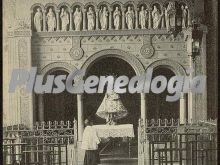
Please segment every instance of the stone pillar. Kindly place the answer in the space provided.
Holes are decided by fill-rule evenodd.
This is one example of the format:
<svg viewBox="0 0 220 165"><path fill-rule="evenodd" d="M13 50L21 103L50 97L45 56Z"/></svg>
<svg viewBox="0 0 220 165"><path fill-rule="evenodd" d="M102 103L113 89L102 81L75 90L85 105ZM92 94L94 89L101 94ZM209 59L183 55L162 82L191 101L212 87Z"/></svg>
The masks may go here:
<svg viewBox="0 0 220 165"><path fill-rule="evenodd" d="M147 119L146 121L147 117L146 102L146 95L145 93L141 93L141 119L143 119L144 133L145 142L143 144L142 142L143 148L143 150L146 151L144 155L143 156L143 164L149 165L150 163L150 153L148 152L149 150L149 142L147 138L146 139L147 134L146 136Z"/></svg>
<svg viewBox="0 0 220 165"><path fill-rule="evenodd" d="M96 21L95 19L96 23L95 21L96 26L96 30L99 30L99 10L97 8L96 13Z"/></svg>
<svg viewBox="0 0 220 165"><path fill-rule="evenodd" d="M188 122L190 123L194 121L196 116L195 115L196 110L195 107L195 95L196 94L192 93L192 91L189 91L188 94ZM195 66L194 68L194 63L192 62L192 58L190 58L191 63L190 68L191 66L194 70ZM189 74L191 75L189 76L191 80L194 76L194 73L193 72Z"/></svg>
<svg viewBox="0 0 220 165"><path fill-rule="evenodd" d="M70 20L69 31L72 31L73 29L73 10L71 8L69 13L70 15Z"/></svg>
<svg viewBox="0 0 220 165"><path fill-rule="evenodd" d="M109 30L112 30L112 20L113 16L112 12L113 12L112 8L110 8L109 11Z"/></svg>
<svg viewBox="0 0 220 165"><path fill-rule="evenodd" d="M165 28L165 17L164 17L164 14L162 15L162 20L161 20L161 29L164 29ZM162 9L164 11L165 10L165 8ZM163 13L164 13L164 12Z"/></svg>
<svg viewBox="0 0 220 165"><path fill-rule="evenodd" d="M139 29L138 26L138 8L136 8L135 11L135 29Z"/></svg>
<svg viewBox="0 0 220 165"><path fill-rule="evenodd" d="M180 124L185 124L186 118L186 105L185 94L183 93L181 93L180 100Z"/></svg>
<svg viewBox="0 0 220 165"><path fill-rule="evenodd" d="M188 93L188 122L194 121L192 120L195 119L195 110L194 99L194 95L190 90ZM193 69L193 71L195 67L192 59L192 36L193 35L189 34L187 40L187 51L189 58L189 67ZM191 80L194 76L194 71L189 73L189 77Z"/></svg>
<svg viewBox="0 0 220 165"><path fill-rule="evenodd" d="M145 93L141 93L141 117L143 120L145 125L146 117L146 97Z"/></svg>
<svg viewBox="0 0 220 165"><path fill-rule="evenodd" d="M46 11L43 11L43 31L47 31L46 28Z"/></svg>
<svg viewBox="0 0 220 165"><path fill-rule="evenodd" d="M123 7L122 12L122 30L126 29L125 28L125 9Z"/></svg>
<svg viewBox="0 0 220 165"><path fill-rule="evenodd" d="M150 8L149 10L149 14L148 25L148 29L152 29L152 19L151 21L152 15L151 14L152 12Z"/></svg>
<svg viewBox="0 0 220 165"><path fill-rule="evenodd" d="M188 10L188 21L187 25L188 23L187 27L191 27L192 26L191 13L189 9Z"/></svg>
<svg viewBox="0 0 220 165"><path fill-rule="evenodd" d="M56 16L57 24L56 31L60 31L60 19L59 14L60 10L56 10Z"/></svg>
<svg viewBox="0 0 220 165"><path fill-rule="evenodd" d="M207 54L206 49L207 49L206 45L207 43L206 36L208 31L206 27L204 30L203 28L203 34L201 46L201 74L203 75L207 75ZM199 103L197 104L200 104L201 109L203 110L201 116L200 120L207 120L207 92L207 77L206 80L206 85L204 90L200 98L201 99ZM198 110L199 112L199 109Z"/></svg>
<svg viewBox="0 0 220 165"><path fill-rule="evenodd" d="M44 120L44 105L43 94L39 94L38 97L38 118L39 122L43 122Z"/></svg>
<svg viewBox="0 0 220 165"><path fill-rule="evenodd" d="M86 9L82 10L83 14L83 30L86 31Z"/></svg>
<svg viewBox="0 0 220 165"><path fill-rule="evenodd" d="M31 13L31 30L34 31L35 31L34 24L34 14L32 10Z"/></svg>
<svg viewBox="0 0 220 165"><path fill-rule="evenodd" d="M78 116L78 141L82 141L82 137L84 129L84 123L83 108L83 99L81 94L78 94L77 97L77 102Z"/></svg>
<svg viewBox="0 0 220 165"><path fill-rule="evenodd" d="M12 57L15 61L16 59L16 66L21 69L25 69L29 71L32 64L31 50L31 38L32 32L31 34L31 29L26 29L28 30L16 31L14 33L15 46L14 49L16 50L16 54L13 54ZM33 93L28 93L25 88L26 87L21 87L16 90L18 93L17 98L13 98L16 99L17 109L11 109L9 110L13 112L11 113L17 113L15 121L17 121L16 124L23 124L32 129L34 120L34 115L33 110L34 112L34 106ZM36 72L36 70L32 68L32 71ZM10 67L13 68L15 65L11 65ZM13 103L15 102L10 102Z"/></svg>

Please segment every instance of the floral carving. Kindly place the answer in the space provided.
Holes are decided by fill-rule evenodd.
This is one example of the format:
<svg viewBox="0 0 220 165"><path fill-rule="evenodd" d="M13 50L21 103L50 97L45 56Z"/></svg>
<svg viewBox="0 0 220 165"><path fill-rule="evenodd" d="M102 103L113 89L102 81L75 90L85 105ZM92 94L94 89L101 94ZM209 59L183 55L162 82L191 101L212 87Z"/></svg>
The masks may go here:
<svg viewBox="0 0 220 165"><path fill-rule="evenodd" d="M70 53L69 51L71 57L75 60L80 60L83 56L84 53L82 49L78 47L78 48L73 47L73 48L70 49Z"/></svg>
<svg viewBox="0 0 220 165"><path fill-rule="evenodd" d="M146 45L148 44L144 45L143 45L140 50L141 55L145 58L149 58L153 56L154 54L154 49L152 45Z"/></svg>

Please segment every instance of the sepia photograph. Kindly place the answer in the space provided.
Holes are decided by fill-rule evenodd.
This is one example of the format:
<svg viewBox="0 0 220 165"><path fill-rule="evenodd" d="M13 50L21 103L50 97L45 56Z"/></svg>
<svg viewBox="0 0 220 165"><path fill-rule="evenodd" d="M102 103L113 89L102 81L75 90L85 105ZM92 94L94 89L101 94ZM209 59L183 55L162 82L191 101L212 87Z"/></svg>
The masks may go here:
<svg viewBox="0 0 220 165"><path fill-rule="evenodd" d="M3 65L3 122L2 127L3 137L2 141L3 159L0 164L7 165L218 165L218 131L217 127L218 115L218 47L217 43L218 29L218 0L3 0L3 27L3 53L2 57Z"/></svg>

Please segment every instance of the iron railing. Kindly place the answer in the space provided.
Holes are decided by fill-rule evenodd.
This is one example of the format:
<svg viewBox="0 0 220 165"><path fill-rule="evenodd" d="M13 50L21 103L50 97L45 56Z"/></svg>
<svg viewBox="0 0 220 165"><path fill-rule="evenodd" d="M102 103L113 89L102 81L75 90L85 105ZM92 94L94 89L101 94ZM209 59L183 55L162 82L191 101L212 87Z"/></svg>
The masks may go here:
<svg viewBox="0 0 220 165"><path fill-rule="evenodd" d="M18 163L23 165L28 164L37 164L41 165L46 164L46 165L55 164L76 164L77 160L76 148L77 140L77 121L69 121L63 122L65 121L56 122L58 121L50 122L52 121L46 122L36 123L31 130L23 125L16 125L12 126L4 127L4 135L3 139L4 153L4 164L14 164Z"/></svg>
<svg viewBox="0 0 220 165"><path fill-rule="evenodd" d="M163 120L159 119L157 120L148 120L144 123L141 119L139 122L138 135L139 133L139 165L143 165L148 164L153 165L157 164L161 165L168 164L172 165L176 164L183 165L217 165L217 130L216 121L212 120L208 121L199 121L191 123L187 123L183 125L180 125L179 120L175 120L173 119L169 120L165 119Z"/></svg>

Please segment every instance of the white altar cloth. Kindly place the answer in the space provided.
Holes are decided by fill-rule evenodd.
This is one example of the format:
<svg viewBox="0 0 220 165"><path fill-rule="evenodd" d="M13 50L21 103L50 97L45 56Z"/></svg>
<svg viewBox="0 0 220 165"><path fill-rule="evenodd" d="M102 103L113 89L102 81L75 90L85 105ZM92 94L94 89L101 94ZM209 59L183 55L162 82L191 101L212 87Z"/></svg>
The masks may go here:
<svg viewBox="0 0 220 165"><path fill-rule="evenodd" d="M98 135L100 138L117 137L134 137L134 132L133 125L131 124L123 124L121 125L94 125L94 127L97 131Z"/></svg>

